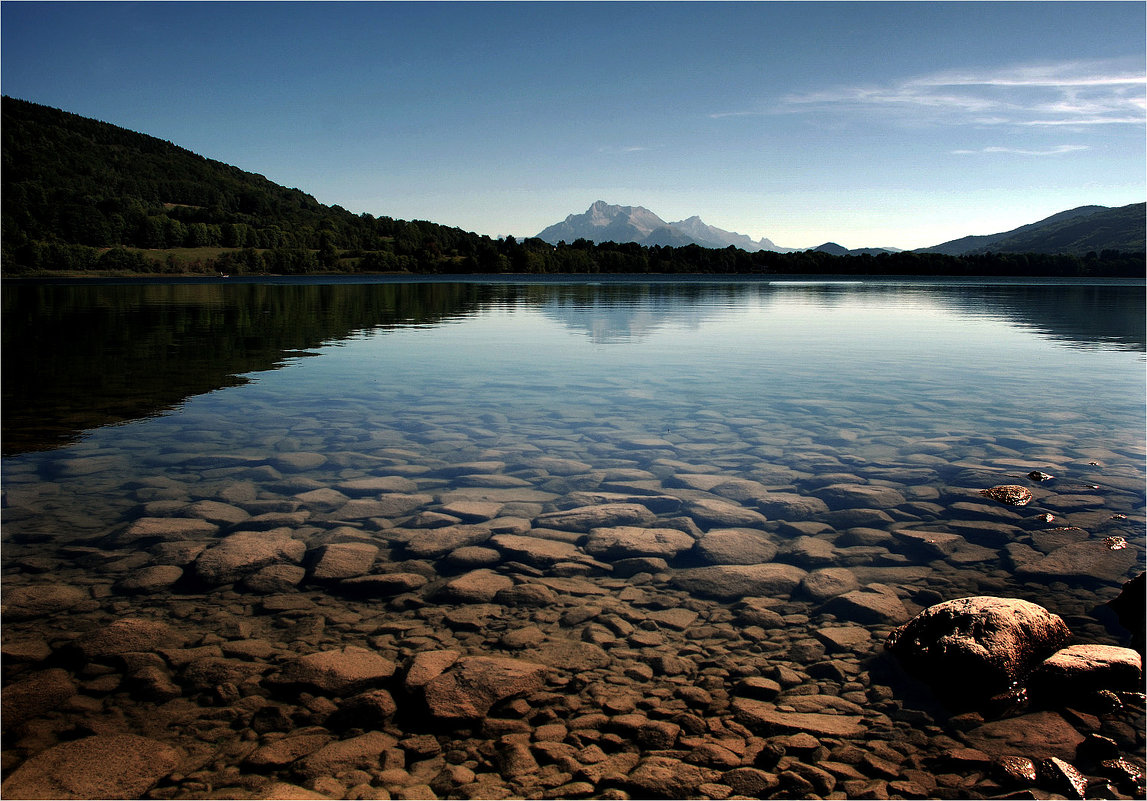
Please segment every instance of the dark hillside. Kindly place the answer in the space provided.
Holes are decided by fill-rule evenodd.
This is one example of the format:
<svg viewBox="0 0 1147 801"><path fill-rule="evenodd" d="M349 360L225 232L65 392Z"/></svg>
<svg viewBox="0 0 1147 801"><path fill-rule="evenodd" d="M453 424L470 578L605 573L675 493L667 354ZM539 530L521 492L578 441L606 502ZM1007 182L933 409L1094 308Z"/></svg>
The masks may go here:
<svg viewBox="0 0 1147 801"><path fill-rule="evenodd" d="M1139 203L1116 208L1097 206L1085 206L1058 213L1039 221L1009 231L988 235L965 237L916 251L923 253L940 253L950 255L964 255L989 253L1032 253L1085 255L1092 251L1116 250L1128 252L1140 252L1144 250L1144 235L1147 228L1147 204Z"/></svg>
<svg viewBox="0 0 1147 801"><path fill-rule="evenodd" d="M354 214L339 206L325 206L303 191L281 187L261 176L196 154L171 143L102 122L21 100L3 97L0 130L2 146L2 269L5 276L81 273L371 273L466 274L470 273L797 274L965 276L1143 276L1143 235L1119 249L1094 247L1072 255L975 254L956 257L940 254L871 252L843 255L820 252L785 253L685 245L668 229L654 231L648 243L577 240L550 244L537 238L497 240L434 223ZM1061 237L1075 245L1097 242L1067 223Z"/></svg>

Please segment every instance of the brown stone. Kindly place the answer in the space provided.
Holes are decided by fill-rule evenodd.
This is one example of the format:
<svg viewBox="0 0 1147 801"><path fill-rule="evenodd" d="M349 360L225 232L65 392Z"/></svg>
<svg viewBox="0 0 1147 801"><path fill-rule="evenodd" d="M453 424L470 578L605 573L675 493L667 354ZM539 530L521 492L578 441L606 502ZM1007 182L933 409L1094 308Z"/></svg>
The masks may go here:
<svg viewBox="0 0 1147 801"><path fill-rule="evenodd" d="M531 692L542 687L547 669L544 665L509 658L480 656L460 658L445 672L431 680L425 686L426 701L432 715L440 720L451 721L482 719L494 704L514 696Z"/></svg>
<svg viewBox="0 0 1147 801"><path fill-rule="evenodd" d="M127 734L97 735L59 744L28 759L7 778L0 789L5 799L64 799L139 798L176 767L179 761L178 752L169 746L151 739Z"/></svg>

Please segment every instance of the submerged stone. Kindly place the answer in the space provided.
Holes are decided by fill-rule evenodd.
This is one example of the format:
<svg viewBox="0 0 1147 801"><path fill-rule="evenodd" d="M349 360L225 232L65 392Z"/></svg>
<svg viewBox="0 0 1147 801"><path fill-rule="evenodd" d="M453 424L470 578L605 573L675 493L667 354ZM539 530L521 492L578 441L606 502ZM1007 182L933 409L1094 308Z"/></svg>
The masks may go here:
<svg viewBox="0 0 1147 801"><path fill-rule="evenodd" d="M151 739L129 734L102 734L59 744L28 759L7 778L0 789L6 799L62 799L139 798L176 767L179 761L179 754L174 748Z"/></svg>

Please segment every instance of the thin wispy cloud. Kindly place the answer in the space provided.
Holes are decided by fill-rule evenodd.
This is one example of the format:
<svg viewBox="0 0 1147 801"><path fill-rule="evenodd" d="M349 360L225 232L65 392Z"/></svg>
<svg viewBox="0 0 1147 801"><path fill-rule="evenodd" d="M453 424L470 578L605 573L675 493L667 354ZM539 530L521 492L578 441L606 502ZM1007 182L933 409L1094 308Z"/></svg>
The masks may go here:
<svg viewBox="0 0 1147 801"><path fill-rule="evenodd" d="M624 154L642 152L650 149L644 146L603 146L598 148L597 153L616 154Z"/></svg>
<svg viewBox="0 0 1147 801"><path fill-rule="evenodd" d="M1054 64L1019 66L991 71L943 71L883 85L843 85L821 91L788 95L768 111L736 110L713 113L709 117L716 118L783 113L854 112L870 120L878 114L894 121L919 124L998 126L1054 126L1143 125L1147 119L1145 96L1147 78L1142 69L1132 69L1109 62L1072 61Z"/></svg>
<svg viewBox="0 0 1147 801"><path fill-rule="evenodd" d="M956 150L950 152L955 155L1004 154L1031 156L1054 156L1069 153L1089 150L1090 146L1080 145L1061 145L1049 149L1037 150L997 146L986 147L976 150Z"/></svg>

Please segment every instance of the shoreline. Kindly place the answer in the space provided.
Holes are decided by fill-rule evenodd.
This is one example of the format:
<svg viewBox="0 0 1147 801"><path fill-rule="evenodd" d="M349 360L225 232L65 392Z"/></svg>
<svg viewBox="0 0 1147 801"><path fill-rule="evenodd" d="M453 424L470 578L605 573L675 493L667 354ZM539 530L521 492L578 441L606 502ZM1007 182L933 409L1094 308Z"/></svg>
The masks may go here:
<svg viewBox="0 0 1147 801"><path fill-rule="evenodd" d="M206 284L247 283L290 283L311 284L334 283L579 283L588 285L614 283L713 283L862 284L1029 285L1106 285L1147 286L1147 274L1140 278L1120 276L1006 276L927 275L812 273L743 274L739 273L545 273L457 273L429 274L394 272L372 273L325 273L298 275L266 273L228 276L213 274L166 274L118 272L47 272L30 275L0 277L0 283L30 284L103 283L123 281L134 283L202 283Z"/></svg>

